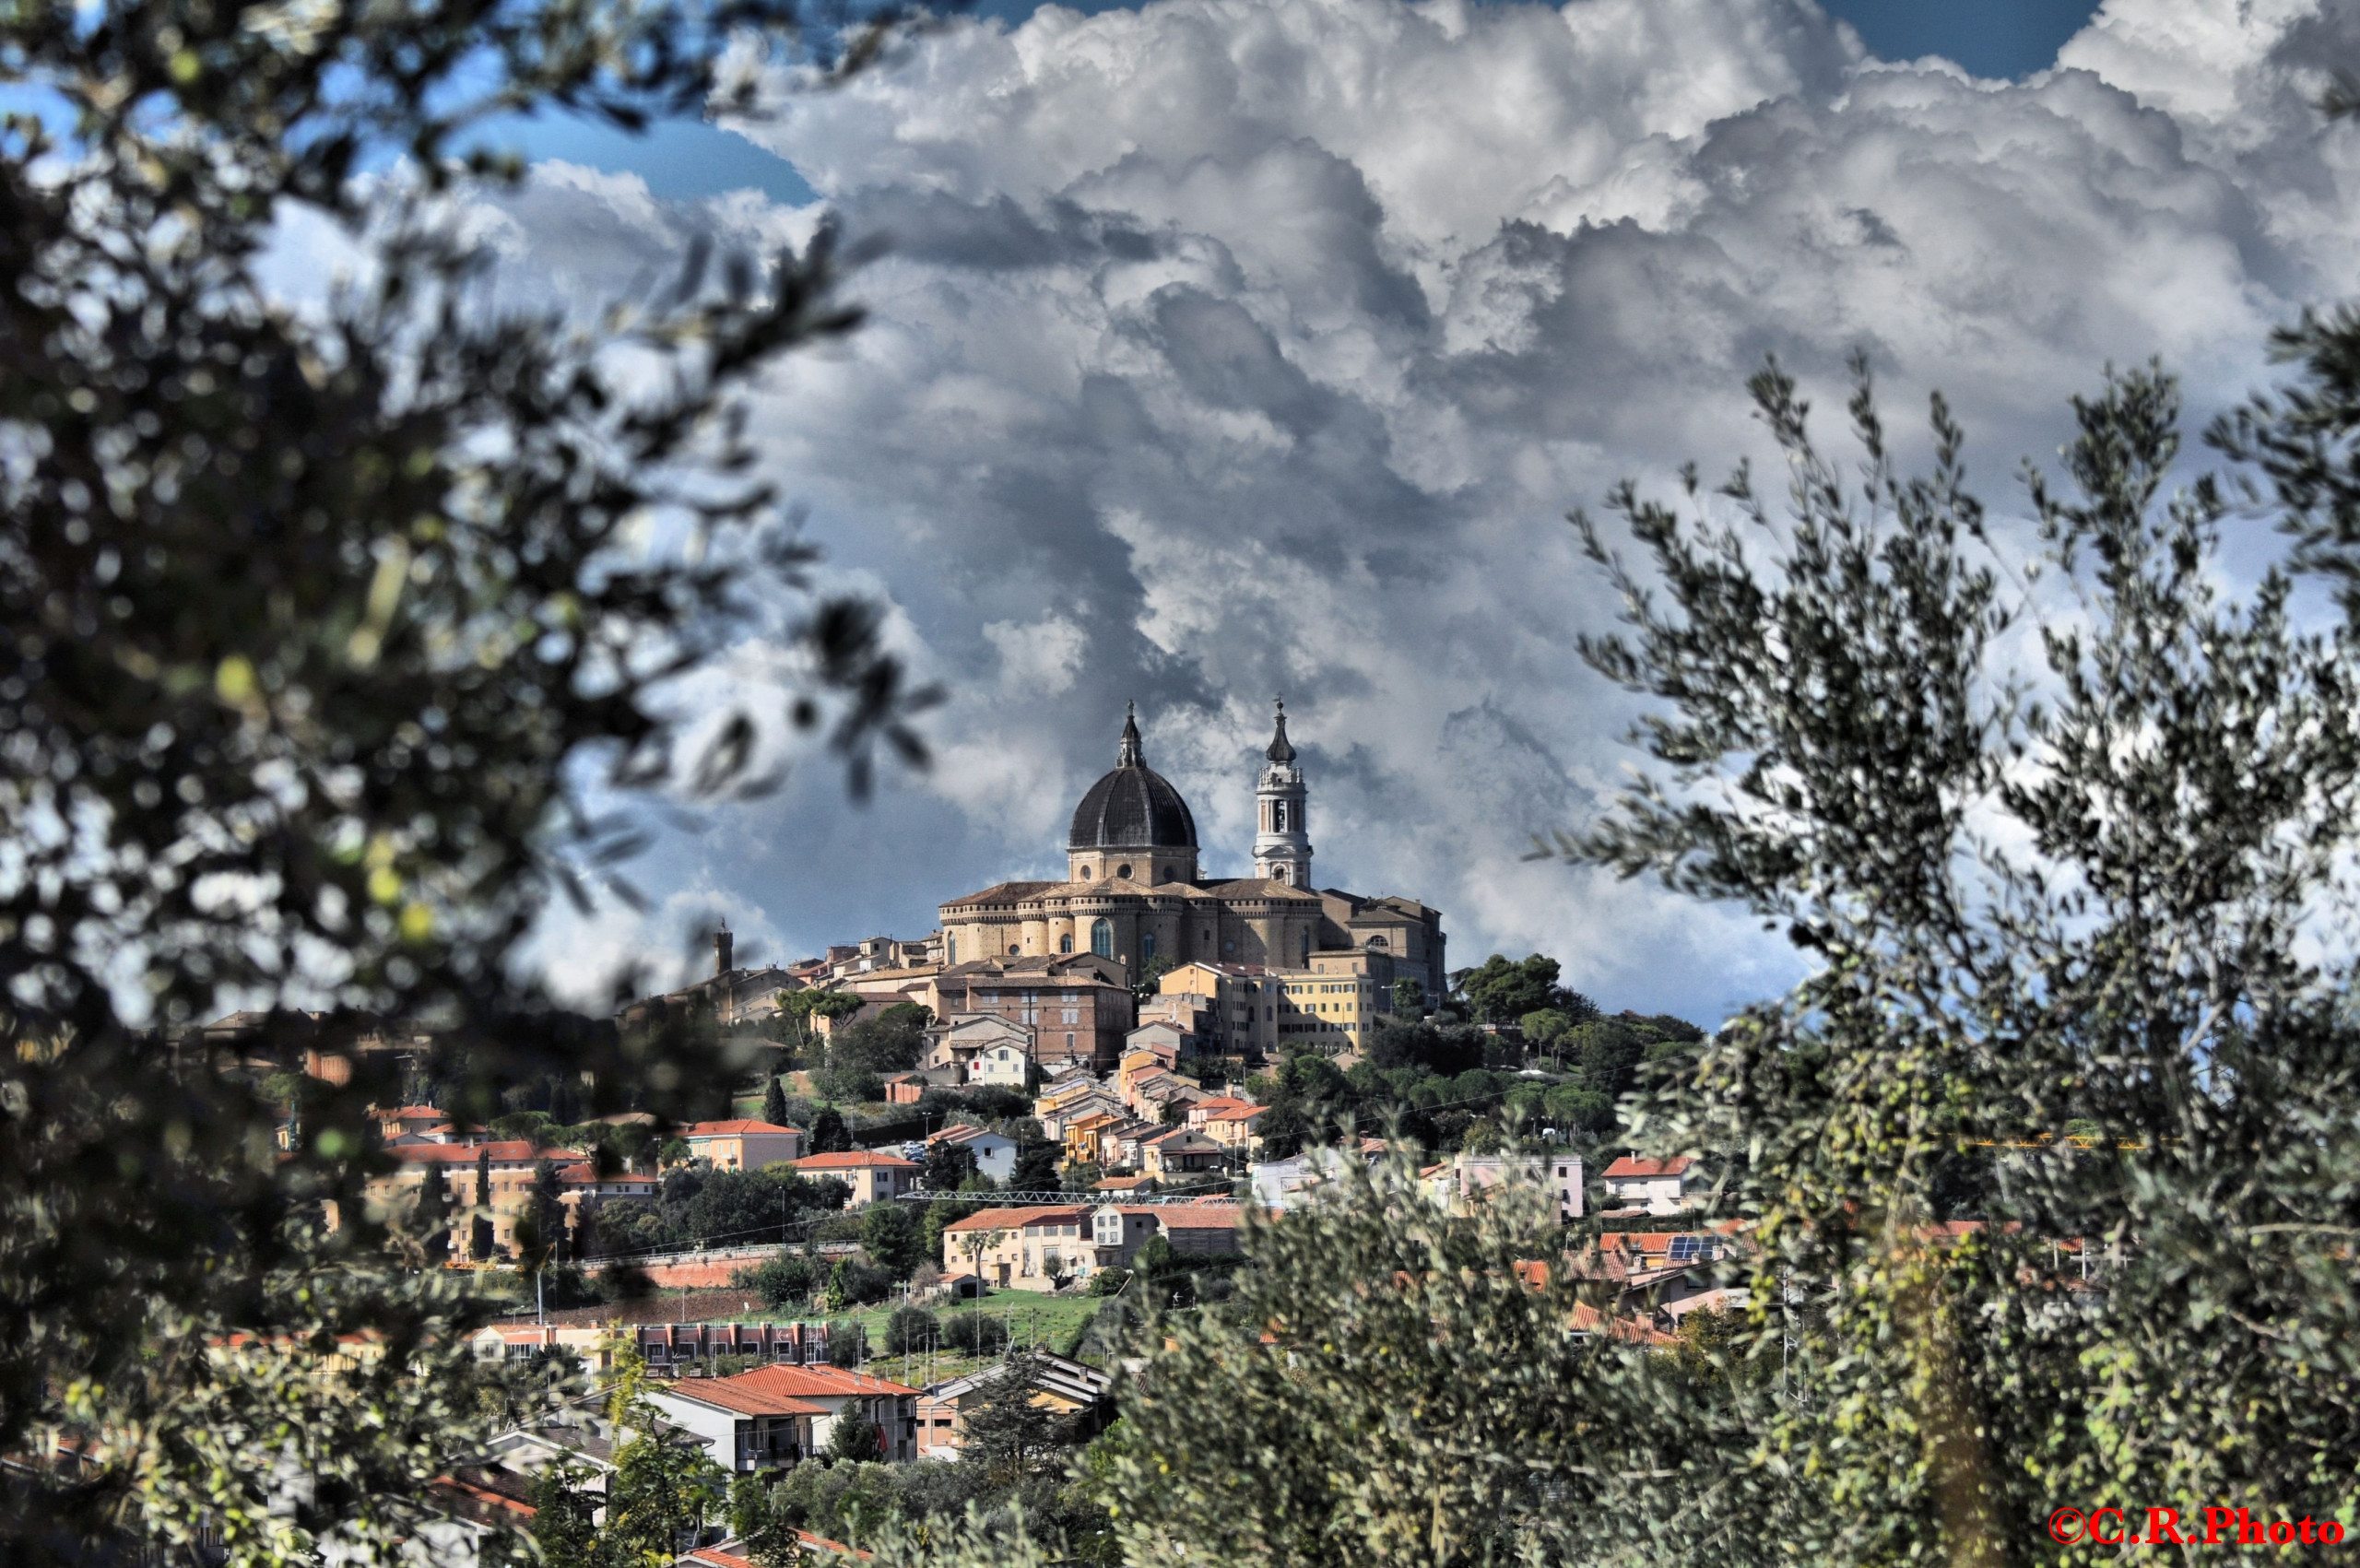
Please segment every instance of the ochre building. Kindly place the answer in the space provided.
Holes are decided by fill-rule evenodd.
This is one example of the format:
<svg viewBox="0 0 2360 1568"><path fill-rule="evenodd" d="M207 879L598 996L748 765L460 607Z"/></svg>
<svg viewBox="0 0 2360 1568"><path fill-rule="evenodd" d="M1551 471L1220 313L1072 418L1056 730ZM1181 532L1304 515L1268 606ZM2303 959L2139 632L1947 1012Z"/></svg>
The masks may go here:
<svg viewBox="0 0 2360 1568"><path fill-rule="evenodd" d="M1130 976L1160 960L1173 965L1199 961L1280 970L1310 970L1316 954L1363 954L1362 972L1417 980L1430 997L1445 993L1445 938L1438 912L1411 898L1369 897L1315 885L1307 816L1307 793L1281 705L1257 780L1257 831L1252 849L1254 875L1231 879L1201 877L1194 817L1176 787L1146 765L1135 714L1126 719L1115 767L1092 784L1074 811L1068 843L1068 878L1062 881L1009 881L941 904L945 962L953 975L964 964L1072 953L1093 954L1120 962Z"/></svg>

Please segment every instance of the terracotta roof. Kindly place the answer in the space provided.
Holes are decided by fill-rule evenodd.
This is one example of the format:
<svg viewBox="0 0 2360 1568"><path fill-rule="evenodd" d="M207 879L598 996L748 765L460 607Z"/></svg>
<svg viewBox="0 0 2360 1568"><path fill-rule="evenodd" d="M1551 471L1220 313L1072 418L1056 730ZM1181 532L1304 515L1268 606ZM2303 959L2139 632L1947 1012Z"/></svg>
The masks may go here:
<svg viewBox="0 0 2360 1568"><path fill-rule="evenodd" d="M917 1163L903 1157L876 1150L851 1150L806 1156L792 1162L796 1171L875 1168L921 1169Z"/></svg>
<svg viewBox="0 0 2360 1568"><path fill-rule="evenodd" d="M1242 1205L1221 1204L1147 1206L1165 1229L1232 1229L1239 1224L1243 1212Z"/></svg>
<svg viewBox="0 0 2360 1568"><path fill-rule="evenodd" d="M737 1136L748 1134L795 1134L798 1129L753 1119L736 1120L698 1123L687 1128L681 1136L688 1138Z"/></svg>
<svg viewBox="0 0 2360 1568"><path fill-rule="evenodd" d="M945 1232L967 1232L1019 1229L1026 1225L1049 1220L1078 1220L1089 1211L1082 1206L1041 1206L1033 1207L988 1208L946 1225Z"/></svg>
<svg viewBox="0 0 2360 1568"><path fill-rule="evenodd" d="M1227 1107L1211 1114L1205 1118L1207 1122L1237 1122L1249 1121L1267 1113L1271 1107L1251 1104Z"/></svg>
<svg viewBox="0 0 2360 1568"><path fill-rule="evenodd" d="M915 1395L915 1389L870 1374L857 1373L831 1366L775 1364L754 1369L728 1378L707 1380L702 1385L707 1389L734 1385L755 1389L769 1395L796 1398Z"/></svg>
<svg viewBox="0 0 2360 1568"><path fill-rule="evenodd" d="M825 1416L832 1413L830 1407L812 1403L773 1389L743 1385L742 1376L718 1379L681 1379L666 1382L659 1391L742 1414L776 1416L785 1415Z"/></svg>
<svg viewBox="0 0 2360 1568"><path fill-rule="evenodd" d="M1689 1169L1693 1162L1687 1156L1658 1161L1625 1155L1614 1161L1602 1174L1608 1178L1626 1177L1640 1178L1680 1175Z"/></svg>
<svg viewBox="0 0 2360 1568"><path fill-rule="evenodd" d="M494 1164L529 1163L544 1158L555 1161L578 1161L581 1157L579 1150L553 1149L537 1150L528 1140L496 1141L475 1146L443 1144L394 1145L386 1150L400 1161L417 1163L472 1164L487 1153Z"/></svg>

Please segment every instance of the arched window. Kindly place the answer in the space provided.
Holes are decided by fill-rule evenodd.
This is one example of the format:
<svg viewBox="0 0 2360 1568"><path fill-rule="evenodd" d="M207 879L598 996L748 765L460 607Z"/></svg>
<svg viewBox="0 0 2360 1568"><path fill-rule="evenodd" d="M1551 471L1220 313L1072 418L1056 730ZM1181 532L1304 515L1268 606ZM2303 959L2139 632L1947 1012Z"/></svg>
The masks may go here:
<svg viewBox="0 0 2360 1568"><path fill-rule="evenodd" d="M952 935L946 938L946 962L954 965L958 962L958 947L956 936Z"/></svg>
<svg viewBox="0 0 2360 1568"><path fill-rule="evenodd" d="M1156 945L1155 937L1151 932L1143 936L1141 939L1141 961L1143 965L1151 961L1155 958Z"/></svg>
<svg viewBox="0 0 2360 1568"><path fill-rule="evenodd" d="M1284 864L1274 866L1272 879L1283 884L1289 880L1289 869Z"/></svg>
<svg viewBox="0 0 2360 1568"><path fill-rule="evenodd" d="M1272 802L1272 831L1281 832L1287 831L1287 804L1282 801Z"/></svg>
<svg viewBox="0 0 2360 1568"><path fill-rule="evenodd" d="M1063 953L1069 953L1073 951L1073 937L1069 932L1060 937L1060 944L1059 950Z"/></svg>
<svg viewBox="0 0 2360 1568"><path fill-rule="evenodd" d="M1383 950L1388 948L1387 938L1381 935L1376 935L1369 937L1366 945L1373 949Z"/></svg>
<svg viewBox="0 0 2360 1568"><path fill-rule="evenodd" d="M1091 930L1091 950L1094 955L1109 958L1113 957L1114 935L1111 922L1103 917L1093 921Z"/></svg>

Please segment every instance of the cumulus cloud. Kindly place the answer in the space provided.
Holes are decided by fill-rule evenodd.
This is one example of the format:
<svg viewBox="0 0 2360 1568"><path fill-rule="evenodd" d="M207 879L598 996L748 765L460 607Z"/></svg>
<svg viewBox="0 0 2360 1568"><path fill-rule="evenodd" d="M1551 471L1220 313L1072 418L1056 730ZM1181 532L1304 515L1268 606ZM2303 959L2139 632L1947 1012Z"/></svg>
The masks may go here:
<svg viewBox="0 0 2360 1568"><path fill-rule="evenodd" d="M741 132L792 162L848 230L891 242L855 283L872 322L842 349L781 364L753 410L766 452L839 560L880 583L951 688L938 770L856 815L809 776L785 801L719 814L662 847L650 874L732 891L794 948L928 925L938 900L1000 877L1052 870L1069 803L1110 760L1125 699L1139 700L1152 761L1189 793L1217 875L1245 868L1253 758L1282 692L1306 760L1321 880L1422 896L1445 910L1457 958L1541 947L1603 1002L1714 1015L1792 977L1796 961L1745 919L1526 859L1534 834L1585 820L1615 787L1631 707L1584 672L1573 641L1612 617L1560 519L1617 478L1760 452L1741 380L1774 352L1833 407L1847 354L1869 351L1896 424L1938 384L1962 413L1988 501L2011 503L2016 458L2054 449L2067 395L2153 353L2187 375L2199 416L2263 381L2265 333L2346 276L2355 171L2352 132L2322 132L2307 102L2317 62L2354 37L2354 6L2341 0L2113 0L2049 70L2016 84L1976 80L1940 61L1891 65L1804 0L1575 0L1561 7L1386 0L1159 0L1142 9L948 28L899 65L826 93L780 93L775 116ZM698 227L777 242L809 233L818 209L666 202L611 177L549 170L504 209L503 246L583 285L648 268Z"/></svg>

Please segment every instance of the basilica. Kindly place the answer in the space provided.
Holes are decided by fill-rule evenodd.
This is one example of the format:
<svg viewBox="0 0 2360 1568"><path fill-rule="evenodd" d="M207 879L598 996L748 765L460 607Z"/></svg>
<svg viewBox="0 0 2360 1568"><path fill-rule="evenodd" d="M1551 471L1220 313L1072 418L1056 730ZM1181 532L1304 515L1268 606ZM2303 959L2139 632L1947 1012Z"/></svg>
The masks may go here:
<svg viewBox="0 0 2360 1568"><path fill-rule="evenodd" d="M1316 954L1361 954L1369 961L1354 967L1381 980L1413 979L1433 997L1446 992L1445 942L1439 913L1410 898L1365 897L1314 884L1304 782L1280 705L1257 782L1257 822L1249 877L1204 878L1192 812L1176 787L1146 765L1135 713L1126 719L1115 766L1085 792L1071 819L1065 881L1006 881L940 905L945 964L1082 952L1117 961L1134 976L1157 960L1246 966L1264 971L1309 970Z"/></svg>

